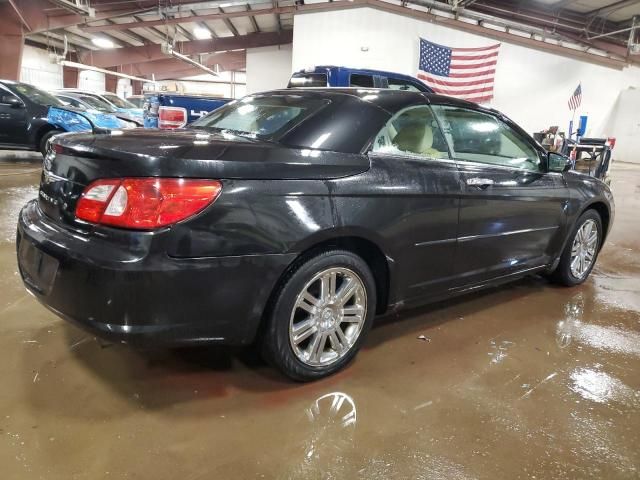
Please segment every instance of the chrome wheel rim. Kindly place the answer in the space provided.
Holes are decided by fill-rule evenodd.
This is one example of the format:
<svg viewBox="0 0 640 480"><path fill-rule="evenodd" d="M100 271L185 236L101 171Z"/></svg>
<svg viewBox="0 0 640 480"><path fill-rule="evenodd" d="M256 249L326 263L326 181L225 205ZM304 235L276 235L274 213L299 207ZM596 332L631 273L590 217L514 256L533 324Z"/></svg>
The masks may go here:
<svg viewBox="0 0 640 480"><path fill-rule="evenodd" d="M328 366L343 358L353 347L360 335L366 318L367 297L364 284L358 275L350 269L339 267L332 267L319 272L306 284L297 296L290 318L289 329L290 344L297 358L308 366Z"/></svg>
<svg viewBox="0 0 640 480"><path fill-rule="evenodd" d="M582 279L588 273L590 268L594 261L598 244L599 236L597 225L594 220L588 219L579 228L574 238L571 251L571 258L570 267L572 275L578 279Z"/></svg>

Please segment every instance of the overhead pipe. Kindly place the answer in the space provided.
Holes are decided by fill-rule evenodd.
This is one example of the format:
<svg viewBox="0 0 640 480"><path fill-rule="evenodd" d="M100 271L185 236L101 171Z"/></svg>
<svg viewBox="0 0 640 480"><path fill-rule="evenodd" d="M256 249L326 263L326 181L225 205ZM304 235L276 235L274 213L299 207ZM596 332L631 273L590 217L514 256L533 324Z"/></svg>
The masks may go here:
<svg viewBox="0 0 640 480"><path fill-rule="evenodd" d="M76 62L65 60L68 52L68 42L66 34L64 37L64 49L62 55L51 54L52 62L60 65L78 69L94 71L108 75L116 76L122 78L144 82L151 82L156 83L155 80L151 80L122 73Z"/></svg>
<svg viewBox="0 0 640 480"><path fill-rule="evenodd" d="M167 43L163 43L161 47L162 52L175 58L181 60L214 76L218 76L218 72L217 72L189 57L180 53L176 52L171 44Z"/></svg>

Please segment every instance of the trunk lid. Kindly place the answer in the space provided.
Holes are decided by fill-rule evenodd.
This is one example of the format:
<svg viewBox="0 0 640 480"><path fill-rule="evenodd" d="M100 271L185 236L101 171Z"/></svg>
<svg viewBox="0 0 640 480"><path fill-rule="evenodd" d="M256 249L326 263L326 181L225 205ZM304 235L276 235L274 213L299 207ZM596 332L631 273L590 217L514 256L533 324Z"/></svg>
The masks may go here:
<svg viewBox="0 0 640 480"><path fill-rule="evenodd" d="M86 133L58 135L54 141L55 149L49 151L44 161L38 203L45 214L56 221L84 229L88 228L74 219L76 204L85 187L96 179L132 177L164 177L226 179L303 180L325 180L353 175L367 171L370 165L366 155L293 148L260 140L228 134L215 134L192 129L168 131L138 129L94 135Z"/></svg>

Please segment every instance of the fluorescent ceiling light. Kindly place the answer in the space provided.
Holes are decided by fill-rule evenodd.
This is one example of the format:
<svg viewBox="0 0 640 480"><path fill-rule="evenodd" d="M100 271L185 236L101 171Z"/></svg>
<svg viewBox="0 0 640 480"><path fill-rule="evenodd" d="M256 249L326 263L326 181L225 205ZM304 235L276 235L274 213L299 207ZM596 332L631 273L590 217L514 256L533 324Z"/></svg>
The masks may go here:
<svg viewBox="0 0 640 480"><path fill-rule="evenodd" d="M110 40L106 38L102 37L94 37L96 38L92 38L92 43L97 46L101 48L114 48L114 43Z"/></svg>
<svg viewBox="0 0 640 480"><path fill-rule="evenodd" d="M199 27L195 27L193 32L195 37L202 40L206 39L210 39L212 36L210 32L210 31L205 28L201 27L197 26Z"/></svg>

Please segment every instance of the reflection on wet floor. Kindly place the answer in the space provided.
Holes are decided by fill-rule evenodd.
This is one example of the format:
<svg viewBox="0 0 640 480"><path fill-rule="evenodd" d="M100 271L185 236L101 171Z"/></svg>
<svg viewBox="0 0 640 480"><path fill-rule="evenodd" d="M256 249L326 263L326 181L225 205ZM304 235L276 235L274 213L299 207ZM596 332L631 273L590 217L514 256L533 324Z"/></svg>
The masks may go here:
<svg viewBox="0 0 640 480"><path fill-rule="evenodd" d="M38 174L30 164L0 167L0 354L0 463L3 480L34 478L55 479L141 478L169 479L252 478L368 479L577 478L640 478L640 222L636 221L640 202L640 167L617 165L613 175L617 210L615 227L590 280L573 289L558 288L535 276L510 285L379 320L360 355L346 371L320 382L302 385L289 382L268 367L250 350L208 349L139 352L122 345L106 345L53 316L22 289L16 272L13 230L20 205L37 193Z"/></svg>

